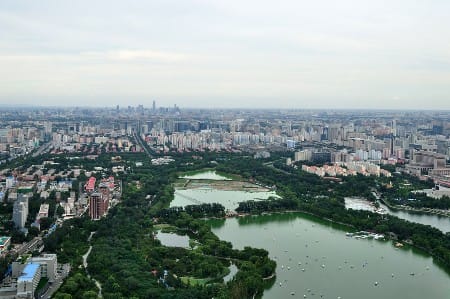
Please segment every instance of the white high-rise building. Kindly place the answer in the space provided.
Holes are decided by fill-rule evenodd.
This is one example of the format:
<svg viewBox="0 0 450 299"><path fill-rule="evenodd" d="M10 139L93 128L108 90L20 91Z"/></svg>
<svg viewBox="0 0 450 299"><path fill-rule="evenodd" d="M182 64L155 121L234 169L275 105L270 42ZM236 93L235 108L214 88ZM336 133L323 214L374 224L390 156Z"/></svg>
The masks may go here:
<svg viewBox="0 0 450 299"><path fill-rule="evenodd" d="M312 156L312 152L309 150L302 150L304 151L295 152L294 157L294 161L307 161L311 160Z"/></svg>
<svg viewBox="0 0 450 299"><path fill-rule="evenodd" d="M24 228L28 215L28 197L20 193L18 199L14 202L13 211L13 221L16 227L20 229Z"/></svg>

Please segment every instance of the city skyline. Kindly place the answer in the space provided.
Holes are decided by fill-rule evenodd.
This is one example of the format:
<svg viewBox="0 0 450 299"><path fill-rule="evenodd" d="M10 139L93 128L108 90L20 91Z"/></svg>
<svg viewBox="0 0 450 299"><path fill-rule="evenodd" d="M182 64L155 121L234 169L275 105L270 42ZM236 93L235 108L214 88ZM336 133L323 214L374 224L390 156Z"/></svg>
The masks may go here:
<svg viewBox="0 0 450 299"><path fill-rule="evenodd" d="M421 2L413 1L397 1L393 3L350 1L341 2L323 1L312 3L293 1L283 1L275 4L270 1L249 1L242 3L235 1L187 1L180 3L173 1L132 2L126 4L116 1L79 2L51 1L31 2L3 1L0 5L0 23L4 31L0 46L0 105L77 106L135 106L139 104L150 107L154 99L162 106L171 106L176 102L180 107L207 108L361 109L450 109L448 98L450 94L450 43L444 37L450 34L450 24L446 17L450 4L442 1Z"/></svg>

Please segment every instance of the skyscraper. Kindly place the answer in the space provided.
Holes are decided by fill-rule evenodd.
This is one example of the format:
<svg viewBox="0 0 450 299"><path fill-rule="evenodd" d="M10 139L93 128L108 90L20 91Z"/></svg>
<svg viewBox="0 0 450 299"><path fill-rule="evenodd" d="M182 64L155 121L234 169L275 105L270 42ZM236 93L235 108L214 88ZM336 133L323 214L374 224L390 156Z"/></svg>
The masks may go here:
<svg viewBox="0 0 450 299"><path fill-rule="evenodd" d="M396 121L394 118L392 121L391 128L391 132L394 137L397 136L397 130Z"/></svg>
<svg viewBox="0 0 450 299"><path fill-rule="evenodd" d="M109 197L104 195L103 193L94 193L90 195L89 208L89 214L92 220L97 220L99 219L106 214L107 211L109 206Z"/></svg>
<svg viewBox="0 0 450 299"><path fill-rule="evenodd" d="M21 229L25 227L26 222L28 215L28 197L20 193L18 199L14 202L13 211L13 220L15 227Z"/></svg>

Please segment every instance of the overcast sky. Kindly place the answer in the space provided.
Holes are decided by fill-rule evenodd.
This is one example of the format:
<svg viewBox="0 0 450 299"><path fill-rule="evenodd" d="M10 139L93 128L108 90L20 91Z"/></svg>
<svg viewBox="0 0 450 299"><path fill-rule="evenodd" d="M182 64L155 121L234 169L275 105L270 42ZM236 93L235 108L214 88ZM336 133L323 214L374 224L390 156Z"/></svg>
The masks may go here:
<svg viewBox="0 0 450 299"><path fill-rule="evenodd" d="M159 106L176 104L181 107L351 108L369 108L450 109L450 0L367 1L363 0L266 1L262 0L196 0L126 1L0 0L0 105L13 104L83 106L143 105L149 107L154 99Z"/></svg>

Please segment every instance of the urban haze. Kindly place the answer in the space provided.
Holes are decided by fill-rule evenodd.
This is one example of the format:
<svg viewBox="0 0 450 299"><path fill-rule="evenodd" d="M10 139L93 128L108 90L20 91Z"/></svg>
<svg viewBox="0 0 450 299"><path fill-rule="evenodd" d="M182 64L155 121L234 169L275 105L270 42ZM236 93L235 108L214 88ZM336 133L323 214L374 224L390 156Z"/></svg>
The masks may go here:
<svg viewBox="0 0 450 299"><path fill-rule="evenodd" d="M173 298L220 299L262 298L441 299L450 295L450 78L449 5L446 1L200 1L4 1L0 2L0 288L0 299L33 298L77 299Z"/></svg>

